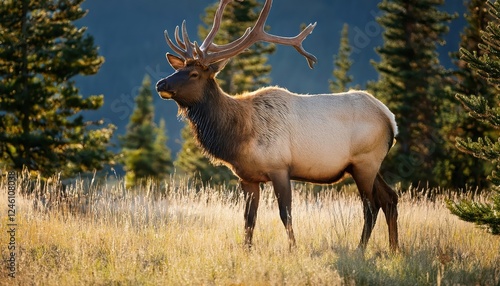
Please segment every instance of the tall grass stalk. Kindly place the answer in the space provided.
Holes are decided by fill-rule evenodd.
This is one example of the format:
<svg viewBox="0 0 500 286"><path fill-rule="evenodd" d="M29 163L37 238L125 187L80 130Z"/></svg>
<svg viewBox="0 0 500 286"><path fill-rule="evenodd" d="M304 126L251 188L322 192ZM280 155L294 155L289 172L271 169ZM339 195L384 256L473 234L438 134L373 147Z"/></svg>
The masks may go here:
<svg viewBox="0 0 500 286"><path fill-rule="evenodd" d="M294 186L293 216L298 247L290 252L285 231L280 220L274 195L269 185L264 185L254 237L254 248L249 251L244 247L243 214L243 199L241 194L224 188L194 188L186 178L174 179L156 184L152 182L142 189L131 191L125 189L123 181L77 180L63 191L57 191L57 177L51 182L35 184L31 194L26 194L24 178L20 173L17 183L16 217L17 269L16 278L7 278L7 267L0 267L0 285L269 285L498 285L500 281L500 240L473 225L459 220L446 209L443 196L435 196L432 201L407 194L400 196L399 219L401 251L392 255L388 249L387 227L382 212L365 254L356 250L362 227L362 211L360 199L351 191L340 191L330 187L316 194L299 183ZM0 183L0 246L1 262L9 258L7 228L7 187L5 177Z"/></svg>

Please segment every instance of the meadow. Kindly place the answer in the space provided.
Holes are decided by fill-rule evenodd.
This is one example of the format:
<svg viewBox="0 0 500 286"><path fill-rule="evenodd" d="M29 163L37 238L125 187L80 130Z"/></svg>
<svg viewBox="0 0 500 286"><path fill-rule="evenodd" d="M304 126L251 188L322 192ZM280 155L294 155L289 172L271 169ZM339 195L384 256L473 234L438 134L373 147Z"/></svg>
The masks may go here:
<svg viewBox="0 0 500 286"><path fill-rule="evenodd" d="M1 256L0 285L500 285L500 239L472 224L461 221L445 208L445 195L427 196L405 192L400 194L399 217L400 251L392 254L388 248L387 228L382 212L365 254L356 249L362 229L362 206L354 188L325 187L321 192L314 192L306 185L294 184L293 216L297 247L289 252L286 233L280 220L274 195L269 185L264 185L254 237L254 246L250 251L243 246L244 237L242 194L223 187L211 188L197 188L187 179L172 179L157 185L151 184L137 191L126 191L122 180L103 182L81 180L68 187L65 196L61 197L52 183L35 186L35 194L23 195L26 185L21 174L12 185L16 188L15 204L15 278L9 277L10 238L8 183L5 177L0 181L0 252ZM480 199L488 199L484 194Z"/></svg>

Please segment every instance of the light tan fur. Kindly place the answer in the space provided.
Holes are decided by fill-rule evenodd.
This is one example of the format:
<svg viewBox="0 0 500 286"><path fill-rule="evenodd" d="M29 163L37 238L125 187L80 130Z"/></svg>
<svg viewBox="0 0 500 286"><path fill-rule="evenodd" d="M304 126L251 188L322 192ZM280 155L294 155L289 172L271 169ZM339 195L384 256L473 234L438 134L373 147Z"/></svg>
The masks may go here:
<svg viewBox="0 0 500 286"><path fill-rule="evenodd" d="M387 128L392 128L392 134L398 134L394 116L380 101L364 91L350 91L345 93L316 95L301 95L292 93L285 89L276 87L268 87L234 98L244 110L243 114L252 114L246 118L253 133L253 138L243 145L239 157L233 162L226 162L240 177L260 181L270 181L267 173L278 168L290 170L290 176L297 179L329 183L350 164L371 161L381 162L387 153L390 133ZM276 108L269 108L264 102L268 105L273 104ZM221 106L221 110L227 109Z"/></svg>

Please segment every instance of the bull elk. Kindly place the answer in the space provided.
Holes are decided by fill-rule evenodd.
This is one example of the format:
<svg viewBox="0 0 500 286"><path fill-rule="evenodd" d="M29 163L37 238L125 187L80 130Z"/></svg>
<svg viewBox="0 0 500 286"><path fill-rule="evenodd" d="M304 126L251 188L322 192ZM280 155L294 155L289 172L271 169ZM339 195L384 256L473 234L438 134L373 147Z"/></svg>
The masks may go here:
<svg viewBox="0 0 500 286"><path fill-rule="evenodd" d="M310 67L316 62L316 58L302 48L302 41L314 30L315 24L311 24L294 37L283 37L270 34L264 31L265 22L271 9L272 0L267 0L253 28L248 28L242 36L233 42L223 45L212 43L219 29L224 9L233 0L221 0L215 15L213 26L201 45L190 41L184 21L181 30L182 40L179 34L179 27L175 29L174 42L165 30L166 42L179 56L166 53L167 60L175 70L173 74L157 82L156 90L163 99L172 99L178 104L179 114L187 118L198 143L212 159L224 163L239 177L245 197L244 219L245 223L245 244L251 247L260 193L260 183L271 181L278 201L280 217L286 229L290 247L296 245L292 225L292 196L290 179L318 183L335 183L347 173L353 177L362 199L364 215L364 224L359 247L365 249L381 207L384 212L388 226L390 248L395 251L398 246L397 221L397 194L388 186L379 173L381 164L393 144L397 129L395 117L386 106L367 92L353 91L338 94L300 95L278 87L267 87L232 97L221 89L215 79L217 73L222 70L228 61L258 41L292 46L306 58Z"/></svg>

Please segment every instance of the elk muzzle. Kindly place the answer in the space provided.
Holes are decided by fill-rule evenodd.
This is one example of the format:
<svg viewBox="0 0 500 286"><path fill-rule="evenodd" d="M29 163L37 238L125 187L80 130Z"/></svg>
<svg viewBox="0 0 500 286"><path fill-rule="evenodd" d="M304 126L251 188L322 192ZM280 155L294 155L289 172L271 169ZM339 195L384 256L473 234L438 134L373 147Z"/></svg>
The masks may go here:
<svg viewBox="0 0 500 286"><path fill-rule="evenodd" d="M175 92L169 88L168 81L167 83L167 78L165 78L160 80L159 80L156 85L156 90L161 98L166 99L170 99L174 96Z"/></svg>

